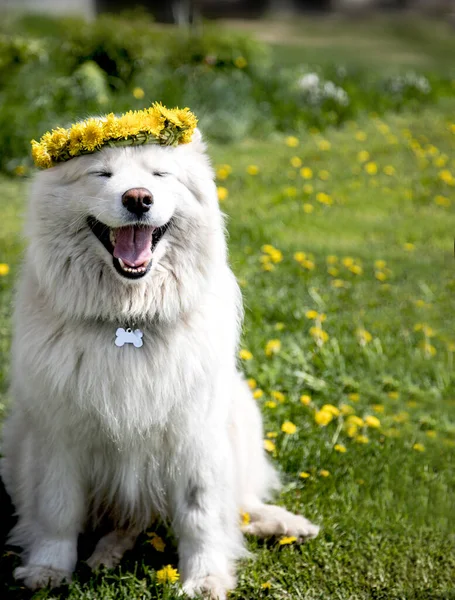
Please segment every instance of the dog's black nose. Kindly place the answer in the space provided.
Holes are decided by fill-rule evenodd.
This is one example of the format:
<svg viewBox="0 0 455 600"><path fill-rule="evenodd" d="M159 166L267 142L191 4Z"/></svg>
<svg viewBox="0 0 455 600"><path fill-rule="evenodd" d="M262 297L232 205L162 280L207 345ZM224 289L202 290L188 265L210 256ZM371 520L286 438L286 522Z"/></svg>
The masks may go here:
<svg viewBox="0 0 455 600"><path fill-rule="evenodd" d="M145 188L132 188L125 192L122 197L122 203L129 211L139 216L148 211L153 203L153 196L151 192Z"/></svg>

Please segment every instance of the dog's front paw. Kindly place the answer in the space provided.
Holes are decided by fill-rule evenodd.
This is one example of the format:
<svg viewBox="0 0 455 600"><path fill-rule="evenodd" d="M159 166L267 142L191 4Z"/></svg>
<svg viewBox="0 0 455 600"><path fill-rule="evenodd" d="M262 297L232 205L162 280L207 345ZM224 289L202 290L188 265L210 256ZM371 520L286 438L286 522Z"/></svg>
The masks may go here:
<svg viewBox="0 0 455 600"><path fill-rule="evenodd" d="M212 600L226 600L227 596L227 592L235 587L235 579L230 576L208 575L208 576L199 578L189 579L183 584L183 590L185 594L191 598L197 595L202 595L202 597Z"/></svg>
<svg viewBox="0 0 455 600"><path fill-rule="evenodd" d="M28 565L16 568L13 575L16 580L21 580L25 586L32 590L35 590L46 587L55 588L71 581L71 573L50 567L39 565Z"/></svg>

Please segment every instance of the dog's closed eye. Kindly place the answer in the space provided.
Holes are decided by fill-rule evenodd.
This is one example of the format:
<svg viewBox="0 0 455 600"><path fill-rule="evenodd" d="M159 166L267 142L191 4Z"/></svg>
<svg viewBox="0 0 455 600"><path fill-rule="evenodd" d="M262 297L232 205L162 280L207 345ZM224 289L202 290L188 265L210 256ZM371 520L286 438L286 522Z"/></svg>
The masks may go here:
<svg viewBox="0 0 455 600"><path fill-rule="evenodd" d="M169 173L167 172L158 171L154 171L153 174L154 176L159 177L164 177L169 175Z"/></svg>
<svg viewBox="0 0 455 600"><path fill-rule="evenodd" d="M104 170L100 171L90 172L87 174L92 175L99 177L108 178L112 177L113 173L107 170Z"/></svg>

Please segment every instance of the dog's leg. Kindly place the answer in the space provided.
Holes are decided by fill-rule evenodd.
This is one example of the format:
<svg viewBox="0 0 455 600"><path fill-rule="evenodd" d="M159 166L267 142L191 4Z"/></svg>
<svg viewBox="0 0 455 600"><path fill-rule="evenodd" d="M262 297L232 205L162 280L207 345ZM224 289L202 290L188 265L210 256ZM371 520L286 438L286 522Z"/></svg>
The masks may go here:
<svg viewBox="0 0 455 600"><path fill-rule="evenodd" d="M190 440L180 456L180 479L176 483L173 490L173 526L178 538L179 568L182 577L183 589L190 597L201 594L212 599L225 600L227 591L235 587L234 560L244 553L239 524L239 519L232 478L232 458L229 454L229 445L227 440L222 440L226 433L221 431L219 435L209 440L203 436Z"/></svg>
<svg viewBox="0 0 455 600"><path fill-rule="evenodd" d="M279 506L264 504L258 499L257 501L244 506L243 510L249 514L249 523L242 526L242 532L262 537L279 536L290 536L295 537L300 541L304 541L316 537L319 531L319 527L302 516L294 514Z"/></svg>
<svg viewBox="0 0 455 600"><path fill-rule="evenodd" d="M115 530L106 535L99 540L93 553L87 561L87 563L92 570L96 570L101 567L105 567L111 569L117 566L120 562L125 552L132 549L141 530L132 529L121 529Z"/></svg>
<svg viewBox="0 0 455 600"><path fill-rule="evenodd" d="M82 527L85 515L85 501L83 487L78 468L79 456L75 455L74 450L67 447L67 443L50 435L46 438L42 436L38 439L29 431L26 447L23 439L20 451L28 450L20 465L32 476L27 480L21 480L27 489L21 491L30 500L18 508L19 521L12 533L11 540L24 548L24 565L15 569L14 578L23 581L31 590L46 586L57 587L70 579L77 560L77 539Z"/></svg>

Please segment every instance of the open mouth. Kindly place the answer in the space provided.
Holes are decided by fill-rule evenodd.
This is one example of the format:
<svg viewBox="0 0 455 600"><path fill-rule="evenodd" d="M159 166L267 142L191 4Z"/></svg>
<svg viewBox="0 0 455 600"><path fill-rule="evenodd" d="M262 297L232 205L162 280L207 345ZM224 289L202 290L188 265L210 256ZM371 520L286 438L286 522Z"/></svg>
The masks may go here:
<svg viewBox="0 0 455 600"><path fill-rule="evenodd" d="M87 219L88 225L93 233L113 257L113 264L117 272L125 278L138 279L144 276L151 268L153 251L168 228L170 222L158 228L151 226L133 225L117 228L111 228L89 215Z"/></svg>

